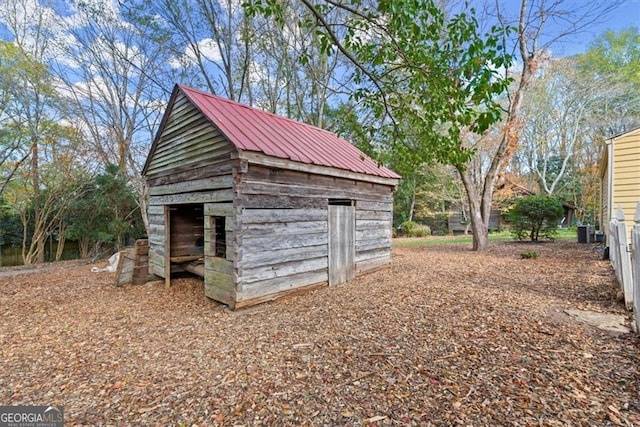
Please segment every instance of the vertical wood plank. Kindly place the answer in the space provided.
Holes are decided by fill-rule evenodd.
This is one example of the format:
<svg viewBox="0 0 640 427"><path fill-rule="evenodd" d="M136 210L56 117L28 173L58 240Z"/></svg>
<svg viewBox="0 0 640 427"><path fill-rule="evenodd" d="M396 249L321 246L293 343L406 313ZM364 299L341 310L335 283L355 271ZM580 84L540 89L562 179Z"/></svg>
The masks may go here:
<svg viewBox="0 0 640 427"><path fill-rule="evenodd" d="M171 253L170 247L171 241L170 234L171 236L170 215L170 205L164 205L164 215L165 227L164 240L165 254L164 265L165 285L165 289L169 289L170 285L170 281L171 263L170 259Z"/></svg>
<svg viewBox="0 0 640 427"><path fill-rule="evenodd" d="M355 277L355 210L353 206L338 206L328 205L328 232L329 258L328 262L329 276L329 285L335 285L347 282L351 280Z"/></svg>
<svg viewBox="0 0 640 427"><path fill-rule="evenodd" d="M631 232L632 255L633 297L633 311L635 319L637 332L640 333L640 201L636 206L636 211L634 217L634 225Z"/></svg>

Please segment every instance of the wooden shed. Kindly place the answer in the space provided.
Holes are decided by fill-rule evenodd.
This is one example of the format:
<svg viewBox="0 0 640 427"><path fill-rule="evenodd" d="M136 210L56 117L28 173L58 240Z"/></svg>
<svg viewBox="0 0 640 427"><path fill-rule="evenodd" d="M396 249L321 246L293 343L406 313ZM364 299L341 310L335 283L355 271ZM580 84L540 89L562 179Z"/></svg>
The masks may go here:
<svg viewBox="0 0 640 427"><path fill-rule="evenodd" d="M501 206L501 211L506 208L517 198L541 194L545 194L538 191L534 191L514 181L511 175L503 175L500 183L496 186L496 190L494 193L494 202L497 206ZM561 201L563 208L563 217L560 226L563 228L567 228L573 226L575 220L577 207L567 202ZM500 221L500 212L499 210L498 215Z"/></svg>
<svg viewBox="0 0 640 427"><path fill-rule="evenodd" d="M633 220L637 204L640 200L640 127L614 136L606 140L600 163L601 193L601 203L600 228L608 237L609 231L609 222L615 214L618 208L622 208L626 218L628 234L634 224Z"/></svg>
<svg viewBox="0 0 640 427"><path fill-rule="evenodd" d="M388 265L391 260L392 196L400 176L368 157L347 141L325 130L304 124L187 87L176 85L143 169L149 189L148 206L149 230L149 272L164 278L168 286L172 272L188 271L204 276L205 295L235 309L273 299L295 291L348 282L358 274Z"/></svg>

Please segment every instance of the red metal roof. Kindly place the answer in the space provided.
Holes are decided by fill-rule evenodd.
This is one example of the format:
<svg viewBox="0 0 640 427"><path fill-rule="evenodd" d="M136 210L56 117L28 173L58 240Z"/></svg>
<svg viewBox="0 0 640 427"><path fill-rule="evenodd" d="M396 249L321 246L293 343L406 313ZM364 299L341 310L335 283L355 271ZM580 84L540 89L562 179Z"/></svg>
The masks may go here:
<svg viewBox="0 0 640 427"><path fill-rule="evenodd" d="M331 167L374 176L400 179L399 175L370 158L349 142L328 131L254 108L185 86L178 85L179 89L205 114L238 149L263 153L269 156L310 164Z"/></svg>

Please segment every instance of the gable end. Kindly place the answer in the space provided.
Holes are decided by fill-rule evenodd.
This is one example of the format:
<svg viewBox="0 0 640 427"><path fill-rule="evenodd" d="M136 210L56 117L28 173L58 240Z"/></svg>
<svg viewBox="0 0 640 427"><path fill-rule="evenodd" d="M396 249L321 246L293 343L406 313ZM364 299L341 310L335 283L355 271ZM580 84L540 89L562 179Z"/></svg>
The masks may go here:
<svg viewBox="0 0 640 427"><path fill-rule="evenodd" d="M153 144L142 174L148 176L153 176L170 172L174 170L230 158L230 153L235 152L235 146L229 142L214 124L204 115L200 111L183 92L178 90L174 94Z"/></svg>

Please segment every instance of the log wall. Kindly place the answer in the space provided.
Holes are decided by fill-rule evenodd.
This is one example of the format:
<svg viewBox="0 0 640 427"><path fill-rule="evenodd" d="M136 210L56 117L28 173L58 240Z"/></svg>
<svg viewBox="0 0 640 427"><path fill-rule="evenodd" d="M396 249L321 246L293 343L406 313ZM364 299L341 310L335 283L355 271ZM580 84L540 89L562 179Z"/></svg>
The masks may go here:
<svg viewBox="0 0 640 427"><path fill-rule="evenodd" d="M149 220L149 271L165 279L180 266L178 259L190 257L197 238L204 237L203 248L205 295L235 308L257 303L299 290L325 285L328 281L328 207L330 199L354 201L355 217L353 231L355 244L354 261L356 274L389 264L391 259L392 199L393 186L378 177L371 177L370 181L357 179L359 174L335 171L328 175L317 174L317 167L279 159L277 167L271 164L259 164L258 159L244 157L181 93L177 98L159 136L154 143L153 156L144 168L149 188L148 216ZM221 239L216 224L223 221L225 246L224 257L215 250ZM169 258L174 258L174 262L166 264Z"/></svg>
<svg viewBox="0 0 640 427"><path fill-rule="evenodd" d="M196 240L201 237L208 239L208 223L206 211L207 206L217 204L231 204L233 200L233 169L238 167L239 162L231 158L236 149L186 98L183 94L179 94L160 136L152 158L147 166L146 175L149 191L148 215L149 223L149 272L164 278L169 270L165 269L166 251L166 242L169 242L170 257L178 258L193 255ZM167 228L164 207L170 206L171 222ZM181 271L177 262L170 269L172 271ZM170 238L165 239L168 230ZM212 272L214 266L207 269Z"/></svg>
<svg viewBox="0 0 640 427"><path fill-rule="evenodd" d="M236 227L235 246L237 250L234 266L237 277L236 290L237 307L271 299L299 288L326 284L328 280L328 207L329 199L349 199L355 201L355 270L359 273L387 265L391 260L392 187L359 181L254 165L249 165L248 172L238 177L235 191L238 196L235 201L236 215Z"/></svg>

